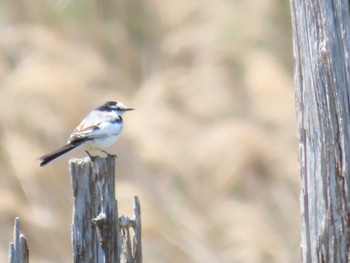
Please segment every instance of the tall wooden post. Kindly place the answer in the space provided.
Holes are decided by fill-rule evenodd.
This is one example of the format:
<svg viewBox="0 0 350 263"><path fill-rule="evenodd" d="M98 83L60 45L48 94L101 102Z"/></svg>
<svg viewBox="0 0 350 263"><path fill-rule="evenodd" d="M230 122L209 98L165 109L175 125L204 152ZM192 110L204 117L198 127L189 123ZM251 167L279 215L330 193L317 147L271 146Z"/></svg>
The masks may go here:
<svg viewBox="0 0 350 263"><path fill-rule="evenodd" d="M302 233L301 238L302 262L349 262L350 240L350 180L349 173L350 151L350 40L350 16L349 1L341 0L290 0L291 4L295 66L296 105L299 143L299 161L302 187L300 196Z"/></svg>
<svg viewBox="0 0 350 263"><path fill-rule="evenodd" d="M72 182L74 201L72 231L72 240L74 263L113 263L117 262L126 263L142 263L141 250L141 229L140 208L137 196L134 200L137 212L135 212L135 207L133 218L122 216L119 220L118 213L117 203L115 195L115 158L111 156L104 158L97 157L91 162L89 158L81 159L74 159L70 161L70 169ZM135 235L124 235L125 231L129 232L129 228L133 228ZM131 244L127 247L123 244ZM121 224L124 219L125 223Z"/></svg>

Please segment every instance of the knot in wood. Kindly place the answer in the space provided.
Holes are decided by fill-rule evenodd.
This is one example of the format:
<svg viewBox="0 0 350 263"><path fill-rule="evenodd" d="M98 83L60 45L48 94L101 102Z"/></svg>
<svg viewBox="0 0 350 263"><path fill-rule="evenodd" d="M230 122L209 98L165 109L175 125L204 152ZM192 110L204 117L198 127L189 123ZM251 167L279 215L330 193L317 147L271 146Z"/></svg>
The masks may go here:
<svg viewBox="0 0 350 263"><path fill-rule="evenodd" d="M120 227L125 229L129 229L130 227L134 228L136 227L136 223L135 220L129 218L128 216L122 215L119 219Z"/></svg>
<svg viewBox="0 0 350 263"><path fill-rule="evenodd" d="M99 227L105 224L107 220L106 215L105 213L101 213L95 218L91 219L91 222L95 224L95 225Z"/></svg>

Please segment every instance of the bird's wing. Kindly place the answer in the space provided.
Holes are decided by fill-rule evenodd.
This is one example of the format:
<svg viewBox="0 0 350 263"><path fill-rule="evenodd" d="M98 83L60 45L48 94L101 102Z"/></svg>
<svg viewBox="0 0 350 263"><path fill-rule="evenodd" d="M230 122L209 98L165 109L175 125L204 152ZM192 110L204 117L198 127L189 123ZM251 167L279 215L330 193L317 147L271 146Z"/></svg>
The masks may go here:
<svg viewBox="0 0 350 263"><path fill-rule="evenodd" d="M70 136L69 141L70 142L71 142L78 139L88 139L99 138L112 135L113 134L117 134L121 131L116 130L114 126L110 125L113 120L113 118L106 118L106 116L97 111L93 111L77 126ZM100 122L96 122L96 120L101 120Z"/></svg>
<svg viewBox="0 0 350 263"><path fill-rule="evenodd" d="M73 140L86 138L88 139L97 138L94 136L95 132L93 131L98 131L99 129L99 122L98 124L89 126L83 126L79 125L72 133L70 136L69 141L73 141Z"/></svg>

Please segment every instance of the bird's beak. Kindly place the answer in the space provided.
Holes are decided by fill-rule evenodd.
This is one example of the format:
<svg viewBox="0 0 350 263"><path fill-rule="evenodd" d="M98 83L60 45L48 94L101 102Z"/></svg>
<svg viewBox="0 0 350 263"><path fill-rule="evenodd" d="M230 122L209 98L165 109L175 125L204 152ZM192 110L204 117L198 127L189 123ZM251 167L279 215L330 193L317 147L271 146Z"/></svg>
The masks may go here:
<svg viewBox="0 0 350 263"><path fill-rule="evenodd" d="M123 111L131 111L135 109L133 108L127 108L123 109Z"/></svg>

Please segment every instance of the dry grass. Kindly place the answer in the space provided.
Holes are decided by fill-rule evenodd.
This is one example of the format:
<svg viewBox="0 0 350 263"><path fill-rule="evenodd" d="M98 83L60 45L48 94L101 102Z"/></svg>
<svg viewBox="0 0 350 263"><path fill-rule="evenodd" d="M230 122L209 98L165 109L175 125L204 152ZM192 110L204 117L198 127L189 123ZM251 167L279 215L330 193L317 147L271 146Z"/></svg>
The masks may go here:
<svg viewBox="0 0 350 263"><path fill-rule="evenodd" d="M17 2L2 4L0 35L0 110L3 114L0 129L0 233L0 261L5 261L14 217L19 215L30 246L32 262L70 262L71 191L67 166L68 157L85 155L78 151L44 168L39 168L35 158L62 144L80 119L94 106L106 100L120 100L138 110L125 116L125 129L122 139L109 151L118 153L117 190L121 213L129 214L133 194L140 195L143 215L143 248L145 262L299 262L299 227L297 149L294 114L291 50L286 48L290 40L285 3L271 0L242 2L218 1L146 1L142 5L136 1L88 1L84 4L79 1L37 1L38 10L27 9Z"/></svg>

